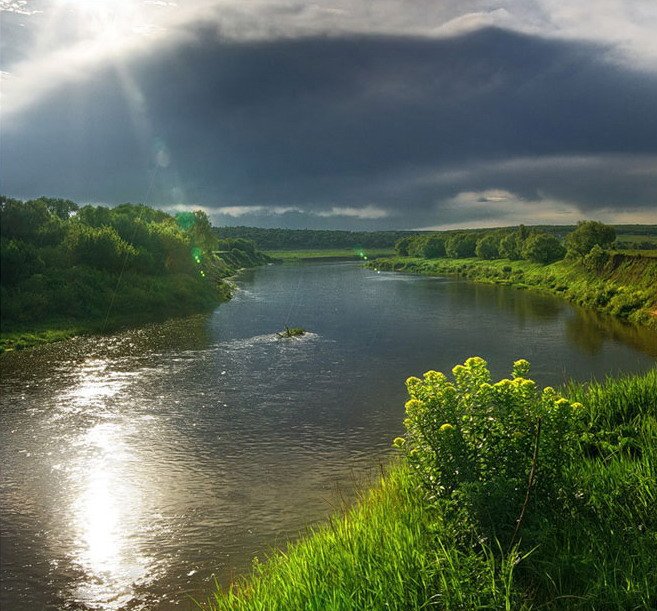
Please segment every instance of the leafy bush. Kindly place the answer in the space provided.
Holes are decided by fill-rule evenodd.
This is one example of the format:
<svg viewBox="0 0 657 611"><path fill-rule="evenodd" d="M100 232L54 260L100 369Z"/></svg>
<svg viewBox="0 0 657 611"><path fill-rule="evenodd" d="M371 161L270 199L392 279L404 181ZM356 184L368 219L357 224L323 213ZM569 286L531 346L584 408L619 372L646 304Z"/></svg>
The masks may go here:
<svg viewBox="0 0 657 611"><path fill-rule="evenodd" d="M451 258L467 258L475 256L476 244L476 235L471 233L456 233L447 239L445 247L447 256Z"/></svg>
<svg viewBox="0 0 657 611"><path fill-rule="evenodd" d="M598 272L602 270L609 260L609 253L601 248L597 243L584 258L584 265L589 271Z"/></svg>
<svg viewBox="0 0 657 611"><path fill-rule="evenodd" d="M124 264L130 264L137 256L137 250L121 238L113 227L90 227L79 223L71 226L67 240L67 245L76 262L100 269L105 269L111 271L120 271Z"/></svg>
<svg viewBox="0 0 657 611"><path fill-rule="evenodd" d="M522 250L522 254L523 258L539 263L549 263L563 258L566 251L558 239L552 235L545 233L534 233L525 240Z"/></svg>
<svg viewBox="0 0 657 611"><path fill-rule="evenodd" d="M588 254L595 245L605 248L609 248L616 239L616 232L613 227L596 221L580 221L575 230L566 236L565 242L568 253L572 256L583 257Z"/></svg>
<svg viewBox="0 0 657 611"><path fill-rule="evenodd" d="M396 242L394 246L396 253L400 256L409 256L409 248L412 238L409 236L400 239Z"/></svg>
<svg viewBox="0 0 657 611"><path fill-rule="evenodd" d="M517 231L504 236L500 241L499 248L500 257L512 260L520 260L522 257L521 250L522 252L522 241Z"/></svg>
<svg viewBox="0 0 657 611"><path fill-rule="evenodd" d="M500 237L495 234L487 234L478 240L476 244L476 256L483 259L491 260L500 258Z"/></svg>
<svg viewBox="0 0 657 611"><path fill-rule="evenodd" d="M423 241L422 256L428 259L444 257L446 255L445 240L444 238L437 236L432 236Z"/></svg>
<svg viewBox="0 0 657 611"><path fill-rule="evenodd" d="M525 378L530 366L524 359L514 362L512 378L493 383L485 360L474 357L453 368L454 382L436 370L425 373L423 379L412 377L406 383L410 399L406 404L406 438L396 438L395 445L404 448L410 463L424 485L429 499L446 502L466 520L482 540L498 539L510 545L523 521L523 515L530 495L534 510L538 505L553 505L563 496L561 471L568 465L576 446L575 423L579 403L572 404L549 387L540 392L533 380Z"/></svg>

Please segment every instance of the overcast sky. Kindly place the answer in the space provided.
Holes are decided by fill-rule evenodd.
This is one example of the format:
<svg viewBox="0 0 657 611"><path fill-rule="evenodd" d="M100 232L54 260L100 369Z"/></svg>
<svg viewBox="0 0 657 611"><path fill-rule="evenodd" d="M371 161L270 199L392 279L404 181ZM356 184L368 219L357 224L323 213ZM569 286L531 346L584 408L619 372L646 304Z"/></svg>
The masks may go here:
<svg viewBox="0 0 657 611"><path fill-rule="evenodd" d="M216 224L355 229L405 229L545 223L570 224L584 218L620 223L657 221L657 0L335 0L330 2L293 0L0 0L1 56L0 192L14 197L59 196L86 203L143 202L171 211L204 208Z"/></svg>

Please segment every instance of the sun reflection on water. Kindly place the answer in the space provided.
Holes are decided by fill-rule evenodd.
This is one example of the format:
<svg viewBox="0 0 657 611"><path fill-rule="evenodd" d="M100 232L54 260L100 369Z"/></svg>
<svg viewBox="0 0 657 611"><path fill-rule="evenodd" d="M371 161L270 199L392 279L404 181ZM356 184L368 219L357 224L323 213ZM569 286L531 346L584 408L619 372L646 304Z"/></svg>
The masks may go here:
<svg viewBox="0 0 657 611"><path fill-rule="evenodd" d="M136 550L134 539L144 521L142 497L140 491L138 465L133 442L137 433L135 420L129 418L125 411L129 397L123 394L130 381L118 372L106 373L108 364L103 361L87 362L79 372L78 382L67 395L70 413L82 415L91 421L74 442L76 449L70 472L72 485L75 492L71 500L75 546L73 562L81 569L81 577L75 587L74 597L86 607L94 609L121 609L134 597L135 587L146 579L151 561Z"/></svg>

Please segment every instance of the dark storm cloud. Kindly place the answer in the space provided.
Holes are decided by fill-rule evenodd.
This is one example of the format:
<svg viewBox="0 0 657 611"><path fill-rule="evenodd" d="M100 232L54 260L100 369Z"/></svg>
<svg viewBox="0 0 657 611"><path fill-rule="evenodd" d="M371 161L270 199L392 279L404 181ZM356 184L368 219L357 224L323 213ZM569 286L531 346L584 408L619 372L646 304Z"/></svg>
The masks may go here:
<svg viewBox="0 0 657 611"><path fill-rule="evenodd" d="M369 227L421 225L470 219L471 212L454 204L460 193L504 188L524 201L560 200L590 214L599 209L647 210L657 202L657 76L605 62L600 46L544 39L492 29L441 40L400 37L333 37L257 42L222 42L212 30L198 28L191 42L168 46L119 68L107 67L90 80L61 88L47 99L11 120L2 142L4 191L21 197L45 193L87 200L117 202L145 197L154 151L166 145L172 163L159 171L149 199L162 205L188 202L213 208L231 206L285 206L316 213L334 208L373 206L390 211L390 218L363 220ZM290 210L279 218L295 225L329 226L337 222L327 215L302 222L305 214ZM221 218L235 222L271 222L271 216L256 210L251 216ZM507 215L490 201L484 215L494 221ZM354 225L354 216L342 218L342 225Z"/></svg>

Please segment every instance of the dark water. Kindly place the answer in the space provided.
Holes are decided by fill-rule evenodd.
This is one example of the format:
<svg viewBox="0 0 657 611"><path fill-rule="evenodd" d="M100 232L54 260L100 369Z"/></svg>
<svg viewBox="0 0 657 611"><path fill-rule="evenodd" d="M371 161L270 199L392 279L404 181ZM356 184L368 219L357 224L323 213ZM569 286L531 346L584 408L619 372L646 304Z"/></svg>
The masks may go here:
<svg viewBox="0 0 657 611"><path fill-rule="evenodd" d="M335 510L390 454L390 440L401 431L405 377L433 368L445 370L475 353L488 359L497 375L505 374L516 357L532 360L534 376L542 383L559 384L568 374L580 380L609 373L644 371L656 363L657 337L577 310L552 297L501 287L373 272L349 263L272 266L244 274L238 295L211 315L150 327L110 337L80 339L2 358L1 504L2 508L2 609L191 609L190 595L201 597L210 590L215 575L223 584L248 569L253 556L279 545ZM299 340L278 340L272 335L286 323L313 331Z"/></svg>

